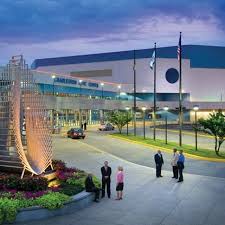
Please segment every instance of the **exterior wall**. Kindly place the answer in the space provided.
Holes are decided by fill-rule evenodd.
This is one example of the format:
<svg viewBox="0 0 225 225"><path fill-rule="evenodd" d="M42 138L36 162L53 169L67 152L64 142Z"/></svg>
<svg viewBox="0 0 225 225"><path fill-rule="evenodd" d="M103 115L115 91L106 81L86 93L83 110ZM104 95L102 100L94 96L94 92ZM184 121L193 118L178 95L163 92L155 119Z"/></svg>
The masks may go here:
<svg viewBox="0 0 225 225"><path fill-rule="evenodd" d="M186 93L190 93L191 101L221 101L221 93L225 100L225 90L224 86L225 82L225 69L201 68L190 68L190 59L183 59L182 64L183 90ZM128 92L132 92L133 74L133 60L129 59L130 60L110 61L89 63L85 63L69 65L48 66L44 67L39 67L38 70L55 72L65 74L70 74L70 72L81 71L111 69L112 71L112 77L94 77L91 79L97 80L101 79L101 80L109 82L121 83L122 87L121 91ZM166 80L165 75L166 71L170 68L178 69L178 63L177 59L158 58L157 61L157 92L166 93L174 93L178 92L178 82L171 84ZM153 71L149 67L149 58L136 59L137 92L147 91L145 92L153 92Z"/></svg>
<svg viewBox="0 0 225 225"><path fill-rule="evenodd" d="M207 119L209 116L209 114L214 112L214 110L205 111L201 111L201 110L197 112L197 119L204 118L202 119ZM195 120L195 113L196 112L192 111L190 113L190 121L194 122ZM225 113L225 110L223 110L223 113Z"/></svg>
<svg viewBox="0 0 225 225"><path fill-rule="evenodd" d="M223 102L225 99L225 69L217 69L195 68L190 68L186 73L183 80L184 86L184 91L186 92L190 92L191 96L191 101L203 101L210 102L214 101L216 102L221 101L221 93L223 97Z"/></svg>

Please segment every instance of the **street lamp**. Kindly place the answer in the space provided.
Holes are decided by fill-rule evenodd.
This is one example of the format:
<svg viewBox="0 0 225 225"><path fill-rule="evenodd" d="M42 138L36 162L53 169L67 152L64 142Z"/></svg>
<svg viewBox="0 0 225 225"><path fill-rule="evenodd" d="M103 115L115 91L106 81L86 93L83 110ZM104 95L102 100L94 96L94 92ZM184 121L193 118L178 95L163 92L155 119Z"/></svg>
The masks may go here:
<svg viewBox="0 0 225 225"><path fill-rule="evenodd" d="M55 94L55 80L56 76L54 75L51 76L51 77L53 80L53 97ZM53 124L55 119L54 114L54 107L52 110L52 126Z"/></svg>
<svg viewBox="0 0 225 225"><path fill-rule="evenodd" d="M81 87L83 80L80 79L79 81L80 91L80 97L81 95Z"/></svg>
<svg viewBox="0 0 225 225"><path fill-rule="evenodd" d="M54 75L51 76L53 80L53 95L55 95L55 80L56 76Z"/></svg>
<svg viewBox="0 0 225 225"><path fill-rule="evenodd" d="M197 137L198 133L197 126L197 111L199 110L199 106L194 106L193 109L195 113L195 149L197 152L198 146L198 142Z"/></svg>
<svg viewBox="0 0 225 225"><path fill-rule="evenodd" d="M119 98L120 100L121 87L121 85L119 85L117 86L119 93Z"/></svg>
<svg viewBox="0 0 225 225"><path fill-rule="evenodd" d="M127 130L126 133L128 137L128 115L130 108L128 107L125 108L127 112Z"/></svg>
<svg viewBox="0 0 225 225"><path fill-rule="evenodd" d="M168 124L167 119L168 121L167 114L167 113L169 109L170 108L166 106L166 107L163 108L165 112L165 141L166 145L168 142L168 138L167 135L168 137L167 132L168 128Z"/></svg>
<svg viewBox="0 0 225 225"><path fill-rule="evenodd" d="M100 84L102 88L101 96L103 100L104 93L103 91L104 91L103 87L104 89L104 83L103 82L101 83Z"/></svg>
<svg viewBox="0 0 225 225"><path fill-rule="evenodd" d="M145 115L146 107L142 107L143 115L143 130L144 140L146 136L145 133Z"/></svg>

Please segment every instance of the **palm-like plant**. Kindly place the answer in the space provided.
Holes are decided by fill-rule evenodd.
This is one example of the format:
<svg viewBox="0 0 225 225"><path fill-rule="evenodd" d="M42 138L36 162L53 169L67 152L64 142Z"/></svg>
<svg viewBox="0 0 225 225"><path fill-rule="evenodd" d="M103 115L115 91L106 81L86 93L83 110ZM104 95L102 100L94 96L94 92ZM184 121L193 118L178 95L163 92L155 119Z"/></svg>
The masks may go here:
<svg viewBox="0 0 225 225"><path fill-rule="evenodd" d="M112 124L117 126L120 134L121 134L122 130L123 127L132 120L132 118L131 113L126 112L122 111L113 111L109 113L108 112L107 118L110 123L112 123Z"/></svg>
<svg viewBox="0 0 225 225"><path fill-rule="evenodd" d="M209 135L214 136L215 142L215 151L218 156L219 154L220 148L222 144L225 140L225 116L220 109L217 113L212 113L210 114L208 119L199 119L199 123L202 127L201 130L202 130L206 133L211 134Z"/></svg>

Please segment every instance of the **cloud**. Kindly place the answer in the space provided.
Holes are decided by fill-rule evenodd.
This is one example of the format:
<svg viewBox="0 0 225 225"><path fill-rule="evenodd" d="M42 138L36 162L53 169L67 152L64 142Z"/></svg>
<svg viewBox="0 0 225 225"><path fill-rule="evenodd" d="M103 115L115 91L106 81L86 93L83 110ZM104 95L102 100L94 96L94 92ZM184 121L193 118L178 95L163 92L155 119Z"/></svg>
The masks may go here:
<svg viewBox="0 0 225 225"><path fill-rule="evenodd" d="M225 33L219 29L217 19L213 17L210 18L207 23L200 19L191 20L191 22L186 19L180 19L179 22L171 16L159 16L154 17L150 16L144 19L139 19L137 23L131 24L125 29L119 33L111 33L105 34L100 37L90 37L71 39L66 39L29 44L6 44L4 43L0 44L1 51L4 52L5 59L2 62L14 54L23 54L30 64L35 58L40 58L55 57L73 55L118 51L127 50L149 48L153 47L153 44L156 40L159 47L177 45L178 41L179 31L183 30L183 44L194 44L217 45L223 45L225 42L221 37L225 37Z"/></svg>
<svg viewBox="0 0 225 225"><path fill-rule="evenodd" d="M221 6L224 6L224 1L213 1L206 0L200 4L193 0L175 0L171 1L161 0L119 0L115 1L107 0L47 0L43 1L37 0L17 0L13 1L7 0L1 0L0 11L0 23L1 31L0 42L17 43L36 43L66 39L71 39L91 37L96 38L108 33L118 33L122 31L139 20L150 16L154 17L161 16L172 16L178 21L183 18L185 18L190 21L197 19L208 21L211 15L217 17L222 30L224 20L221 22L223 12Z"/></svg>
<svg viewBox="0 0 225 225"><path fill-rule="evenodd" d="M189 44L225 45L225 0L206 0L202 1L190 0L127 0L59 0L47 0L43 1L37 0L1 0L0 9L0 25L1 29L0 42L1 51L0 58L0 63L5 63L11 55L23 53L30 63L36 58L55 57L59 56L94 53L99 52L117 51L152 47L153 42L157 41L159 46L177 45L179 31L183 31L184 43Z"/></svg>

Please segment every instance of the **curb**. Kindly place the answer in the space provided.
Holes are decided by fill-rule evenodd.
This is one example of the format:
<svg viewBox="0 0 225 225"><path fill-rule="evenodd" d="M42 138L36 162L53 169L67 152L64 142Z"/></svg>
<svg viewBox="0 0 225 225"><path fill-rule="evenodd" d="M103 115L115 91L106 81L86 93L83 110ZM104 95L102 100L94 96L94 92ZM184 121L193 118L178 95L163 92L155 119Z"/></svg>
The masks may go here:
<svg viewBox="0 0 225 225"><path fill-rule="evenodd" d="M147 147L153 147L154 149L158 149L171 154L172 152L172 150L164 147L161 147L150 144L143 143L138 141L130 140L123 137L114 136L109 134L108 136L112 137L113 138L120 139L126 141L130 143L140 144ZM225 159L208 158L208 157L197 156L189 153L185 153L185 157L186 156L191 159L201 160L203 161L216 162L225 163Z"/></svg>
<svg viewBox="0 0 225 225"><path fill-rule="evenodd" d="M14 223L19 224L30 221L34 221L51 218L52 217L65 215L74 213L88 206L92 203L94 196L92 193L88 193L84 191L83 191L71 197L73 198L70 201L66 202L62 208L51 210L46 209L39 206L27 207L29 208L20 209L18 213L14 222Z"/></svg>

